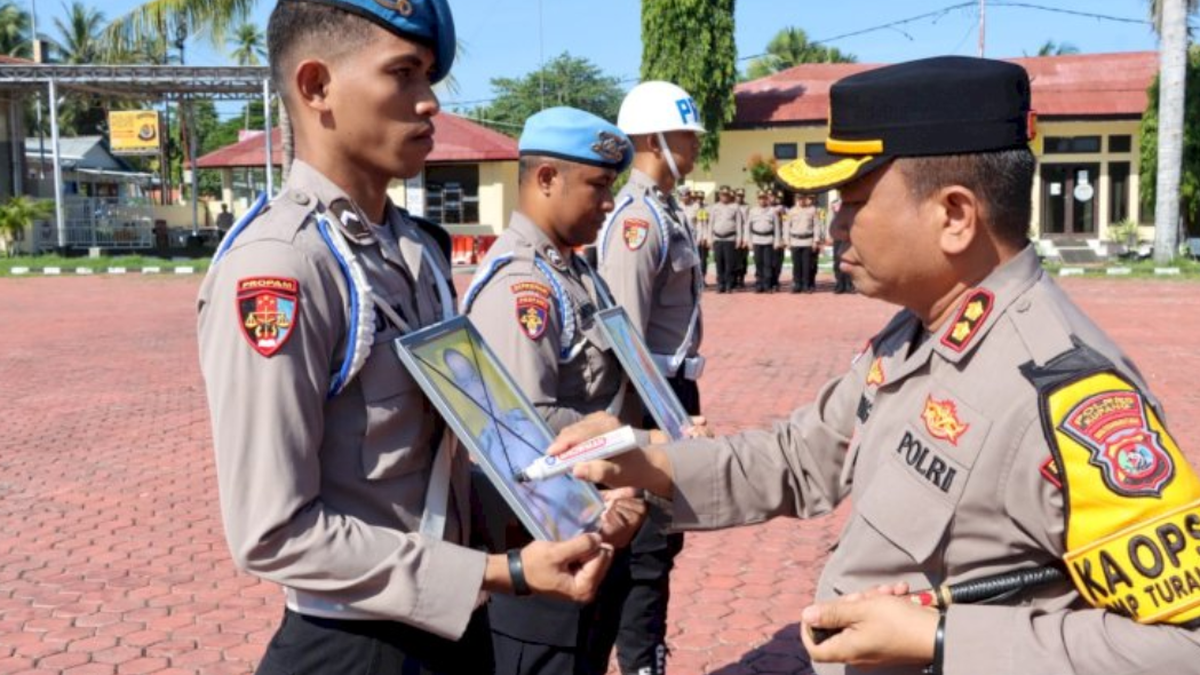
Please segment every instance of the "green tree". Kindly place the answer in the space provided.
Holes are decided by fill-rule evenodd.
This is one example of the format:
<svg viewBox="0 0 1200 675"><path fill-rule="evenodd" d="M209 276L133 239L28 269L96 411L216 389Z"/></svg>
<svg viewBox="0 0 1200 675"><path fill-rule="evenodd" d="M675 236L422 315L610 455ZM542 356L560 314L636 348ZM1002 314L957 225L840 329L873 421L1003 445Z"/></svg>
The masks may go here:
<svg viewBox="0 0 1200 675"><path fill-rule="evenodd" d="M263 63L267 56L265 35L260 28L253 23L245 22L238 26L233 37L228 40L229 45L233 48L230 55L239 66L257 66Z"/></svg>
<svg viewBox="0 0 1200 675"><path fill-rule="evenodd" d="M738 77L734 14L735 0L643 0L642 7L643 48L641 74L643 80L664 80L677 84L691 94L700 110L702 121L708 133L702 135L700 161L705 168L719 157L720 130L733 119L735 112L733 89Z"/></svg>
<svg viewBox="0 0 1200 675"><path fill-rule="evenodd" d="M513 136L519 135L522 125L528 117L545 108L557 106L571 106L588 111L610 120L615 119L623 96L617 78L604 75L599 68L586 59L573 57L565 52L534 72L519 78L495 78L490 81L497 96L490 105L473 111L481 122L493 124L500 131Z"/></svg>
<svg viewBox="0 0 1200 675"><path fill-rule="evenodd" d="M24 58L30 58L32 54L31 35L31 22L29 14L25 11L12 0L2 0L0 4L0 54Z"/></svg>
<svg viewBox="0 0 1200 675"><path fill-rule="evenodd" d="M100 36L105 23L105 15L100 11L89 7L80 0L74 0L69 6L64 4L66 18L55 18L53 22L58 34L57 39L52 38L48 41L55 50L57 62L68 64L92 64L100 62L105 50Z"/></svg>
<svg viewBox="0 0 1200 675"><path fill-rule="evenodd" d="M747 79L758 79L801 64L812 63L852 63L857 61L857 56L842 52L836 48L824 46L818 43L811 42L803 29L795 27L787 27L782 29L770 40L763 55L750 61L747 70Z"/></svg>
<svg viewBox="0 0 1200 675"><path fill-rule="evenodd" d="M221 45L235 26L235 22L244 20L256 4L256 0L150 0L113 20L105 30L105 39L112 48L125 52L141 52L148 38L154 41L161 40L163 36L207 36L214 45Z"/></svg>
<svg viewBox="0 0 1200 675"><path fill-rule="evenodd" d="M1047 56L1058 56L1079 54L1080 50L1074 45L1067 42L1057 43L1052 40L1048 39L1039 48L1036 55L1040 57Z"/></svg>
<svg viewBox="0 0 1200 675"><path fill-rule="evenodd" d="M23 237L28 228L37 220L49 217L54 208L54 202L50 200L38 200L26 196L18 195L10 198L4 205L0 206L0 251L7 255L11 255L13 250L13 243Z"/></svg>
<svg viewBox="0 0 1200 675"><path fill-rule="evenodd" d="M1185 125L1181 155L1181 169L1179 183L1179 209L1188 230L1200 234L1200 168L1200 47L1194 46L1190 49L1186 80L1186 100L1184 114ZM1148 92L1149 104L1142 120L1139 132L1140 142L1140 194L1142 206L1147 210L1156 209L1158 166L1160 80L1156 77Z"/></svg>

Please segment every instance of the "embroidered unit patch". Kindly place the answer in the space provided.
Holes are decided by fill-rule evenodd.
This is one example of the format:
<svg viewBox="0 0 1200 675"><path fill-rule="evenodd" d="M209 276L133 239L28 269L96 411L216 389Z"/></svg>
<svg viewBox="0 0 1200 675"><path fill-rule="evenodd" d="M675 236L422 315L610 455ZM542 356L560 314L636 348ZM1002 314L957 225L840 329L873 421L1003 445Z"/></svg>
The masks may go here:
<svg viewBox="0 0 1200 675"><path fill-rule="evenodd" d="M293 279L274 277L255 277L242 279L237 282L237 306L243 334L254 349L264 357L270 357L281 349L292 333L296 324L298 310L299 282Z"/></svg>
<svg viewBox="0 0 1200 675"><path fill-rule="evenodd" d="M956 404L948 399L939 401L928 395L922 416L926 429L933 437L948 441L953 445L957 446L959 438L969 430L970 424L963 423L958 416Z"/></svg>
<svg viewBox="0 0 1200 675"><path fill-rule="evenodd" d="M641 248L648 238L649 224L647 221L639 219L626 219L623 223L623 236L626 246L630 250L637 250Z"/></svg>
<svg viewBox="0 0 1200 675"><path fill-rule="evenodd" d="M533 340L537 340L545 333L549 319L549 302L544 298L534 295L523 295L516 298L516 314L518 323L526 336Z"/></svg>

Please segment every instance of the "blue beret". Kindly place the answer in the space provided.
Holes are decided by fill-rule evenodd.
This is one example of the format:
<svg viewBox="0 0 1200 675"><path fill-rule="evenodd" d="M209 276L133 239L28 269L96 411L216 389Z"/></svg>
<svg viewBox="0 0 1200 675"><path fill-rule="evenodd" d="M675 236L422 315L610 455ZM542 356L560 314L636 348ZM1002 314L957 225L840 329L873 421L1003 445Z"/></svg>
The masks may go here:
<svg viewBox="0 0 1200 675"><path fill-rule="evenodd" d="M520 155L541 155L622 171L632 162L633 149L628 137L615 125L592 113L569 107L554 107L537 113L527 119L518 146Z"/></svg>
<svg viewBox="0 0 1200 675"><path fill-rule="evenodd" d="M365 18L398 36L412 40L430 48L435 53L435 63L430 80L436 84L447 76L453 63L457 47L454 23L448 0L305 0L321 4L330 5Z"/></svg>

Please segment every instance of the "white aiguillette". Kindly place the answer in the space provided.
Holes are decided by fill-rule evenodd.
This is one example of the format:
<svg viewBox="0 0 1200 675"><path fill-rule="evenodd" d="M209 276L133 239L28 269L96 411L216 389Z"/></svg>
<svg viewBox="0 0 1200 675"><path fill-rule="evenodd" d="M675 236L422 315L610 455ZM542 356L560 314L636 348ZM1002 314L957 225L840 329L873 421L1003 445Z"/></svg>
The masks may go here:
<svg viewBox="0 0 1200 675"><path fill-rule="evenodd" d="M517 473L515 478L519 482L527 482L547 479L566 474L576 465L585 462L603 459L626 452L637 447L637 443L633 429L627 425L580 443L557 456L544 456Z"/></svg>

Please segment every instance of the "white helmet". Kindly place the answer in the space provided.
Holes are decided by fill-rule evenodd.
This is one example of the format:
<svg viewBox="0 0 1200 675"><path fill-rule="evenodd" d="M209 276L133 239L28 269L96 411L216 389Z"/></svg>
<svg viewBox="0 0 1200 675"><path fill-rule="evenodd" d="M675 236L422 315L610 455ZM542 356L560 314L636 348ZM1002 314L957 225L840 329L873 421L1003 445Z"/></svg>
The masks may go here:
<svg viewBox="0 0 1200 675"><path fill-rule="evenodd" d="M681 87L665 81L648 81L637 85L626 94L619 111L617 126L629 136L681 130L705 134L698 108L693 98Z"/></svg>

